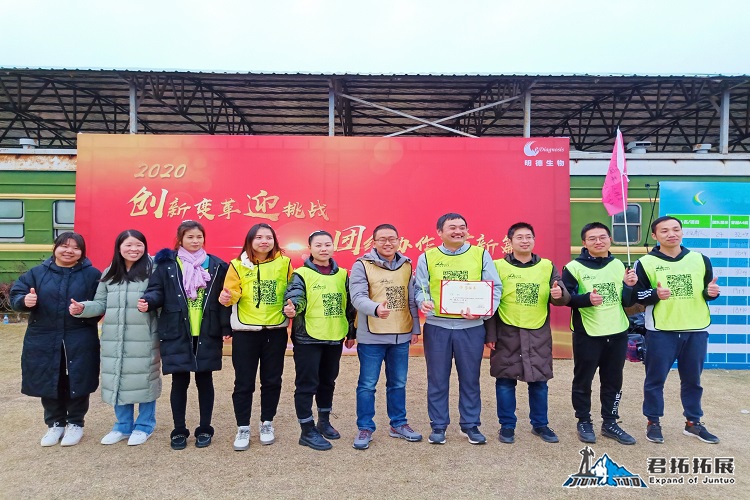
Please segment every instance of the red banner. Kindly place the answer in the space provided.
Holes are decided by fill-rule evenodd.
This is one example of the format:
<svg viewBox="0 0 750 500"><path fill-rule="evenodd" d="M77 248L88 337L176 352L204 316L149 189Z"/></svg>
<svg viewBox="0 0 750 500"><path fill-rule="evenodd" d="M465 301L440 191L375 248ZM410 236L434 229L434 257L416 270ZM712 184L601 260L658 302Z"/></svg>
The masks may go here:
<svg viewBox="0 0 750 500"><path fill-rule="evenodd" d="M449 211L465 215L471 236L468 242L486 248L495 259L502 259L505 233L510 225L521 220L533 225L537 235L535 252L552 260L560 267L570 259L569 150L567 138L372 138L275 136L95 135L78 135L78 154L75 228L87 238L90 258L101 268L111 259L114 238L123 229L134 228L146 233L152 255L162 247L174 245L176 228L183 219L199 220L206 228L206 250L228 260L237 256L250 226L265 221L275 228L281 246L297 267L307 255L307 236L316 229L328 230L334 237L336 262L348 269L356 258L372 249L372 228L381 223L395 224L401 237L401 251L415 260L426 249L440 244L436 229L436 218ZM555 314L557 329L566 328L567 315ZM555 354L570 355L567 348Z"/></svg>

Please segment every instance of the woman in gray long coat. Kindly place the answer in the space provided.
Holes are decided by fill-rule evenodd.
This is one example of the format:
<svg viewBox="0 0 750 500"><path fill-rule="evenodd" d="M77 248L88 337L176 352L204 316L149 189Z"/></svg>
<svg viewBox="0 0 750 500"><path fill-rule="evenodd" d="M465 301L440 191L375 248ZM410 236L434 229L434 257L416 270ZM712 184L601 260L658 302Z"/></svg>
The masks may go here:
<svg viewBox="0 0 750 500"><path fill-rule="evenodd" d="M78 317L90 317L104 315L101 340L101 369L102 399L114 407L116 422L112 430L101 440L101 444L110 445L128 438L128 445L140 445L149 438L155 427L155 400L161 395L160 356L155 313L143 314L137 310L138 301L146 290L152 267L144 235L137 230L126 230L116 238L114 255L111 265L105 270L93 301L71 302L70 313ZM138 417L134 420L134 406L139 403Z"/></svg>

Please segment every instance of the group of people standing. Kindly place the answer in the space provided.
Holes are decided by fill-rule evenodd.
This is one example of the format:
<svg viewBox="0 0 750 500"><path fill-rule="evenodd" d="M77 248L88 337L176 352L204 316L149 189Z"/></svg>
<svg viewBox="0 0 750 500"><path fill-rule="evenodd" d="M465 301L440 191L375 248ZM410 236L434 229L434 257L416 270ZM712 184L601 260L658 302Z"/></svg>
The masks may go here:
<svg viewBox="0 0 750 500"><path fill-rule="evenodd" d="M12 308L30 313L22 354L22 393L41 398L48 430L40 445L76 445L81 439L90 395L98 386L101 367L102 399L114 407L115 425L100 443L138 445L147 441L156 427L155 404L161 392L160 364L163 374L171 374L172 449L185 449L191 434L186 417L191 372L198 392L199 424L194 431L195 447L209 447L213 438L214 371L221 369L223 340L231 337L235 382L232 397L237 427L234 450L246 450L250 446L252 401L258 370L260 374L259 442L265 446L275 442L274 420L280 396L290 320L295 369L295 411L301 429L299 445L326 451L340 435L330 420L343 345L357 347L360 369L356 394L357 432L352 447L367 450L375 430L375 391L384 363L389 436L412 442L423 440L406 419L406 386L410 346L420 338L419 310L425 315L424 340L431 444L445 444L449 417L449 381L454 361L458 372L460 431L473 444L486 443L481 426L480 370L484 347L490 348L490 372L495 377L500 442L515 442L517 381L528 382L531 432L547 442L559 441L548 422L547 381L553 377L550 304L572 308L574 371L572 394L579 439L590 444L596 440L590 413L592 380L598 368L601 382L602 435L628 445L636 441L617 424L629 323L622 308L641 301L647 310L644 406L649 441L663 442L659 420L663 413L663 386L672 363L678 360L686 422L685 433L707 442L719 442L702 424L700 375L705 357L709 316L706 302L720 295L708 258L681 246L681 221L667 216L656 220L651 230L660 245L629 269L610 255L611 235L605 225L591 222L582 229L582 254L559 273L550 260L534 255L535 234L532 225L517 222L507 231L512 251L495 262L486 250L467 243L467 219L455 212L439 217L436 232L443 242L420 256L416 265L398 250L400 241L396 226L382 223L373 230L373 249L354 263L350 274L335 262L333 238L327 231L314 231L308 238L310 256L294 270L270 224L255 224L248 232L240 255L228 263L204 251L206 232L198 221L183 221L178 228L174 248L160 250L152 260L143 233L130 229L117 236L111 264L101 274L86 257L84 238L70 231L56 238L51 258L18 278L11 291ZM495 311L488 318L468 311L445 315L440 307L443 280L492 281ZM104 315L100 345L97 322Z"/></svg>

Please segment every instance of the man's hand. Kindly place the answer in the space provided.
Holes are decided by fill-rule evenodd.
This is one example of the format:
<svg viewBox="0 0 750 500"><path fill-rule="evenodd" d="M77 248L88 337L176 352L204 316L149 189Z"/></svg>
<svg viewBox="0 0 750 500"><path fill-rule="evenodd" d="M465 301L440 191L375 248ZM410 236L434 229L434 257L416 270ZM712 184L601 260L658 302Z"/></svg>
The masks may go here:
<svg viewBox="0 0 750 500"><path fill-rule="evenodd" d="M292 299L288 299L286 304L283 309L283 313L289 318L294 318L296 315L296 309L294 305L291 300Z"/></svg>
<svg viewBox="0 0 750 500"><path fill-rule="evenodd" d="M480 316L476 315L472 315L470 311L470 308L467 307L465 310L461 310L461 314L462 318L469 320L472 320L479 319Z"/></svg>
<svg viewBox="0 0 750 500"><path fill-rule="evenodd" d="M590 294L590 301L593 307L594 306L598 306L602 304L603 302L603 298L597 291L595 287Z"/></svg>
<svg viewBox="0 0 750 500"><path fill-rule="evenodd" d="M423 301L420 307L421 312L426 315L430 312L434 310L434 304L435 303L430 300L425 300L427 301Z"/></svg>
<svg viewBox="0 0 750 500"><path fill-rule="evenodd" d="M666 287L662 287L662 286L661 282L657 282L657 286L656 288L657 292L657 296L662 300L666 300L670 298L671 296L671 291L670 289Z"/></svg>
<svg viewBox="0 0 750 500"><path fill-rule="evenodd" d="M389 317L391 311L387 306L387 302L385 299L382 303L377 306L376 311L378 317L382 319L385 319Z"/></svg>
<svg viewBox="0 0 750 500"><path fill-rule="evenodd" d="M623 280L626 285L632 287L636 285L638 280L637 276L634 270L635 269L628 268L625 272L624 278Z"/></svg>
<svg viewBox="0 0 750 500"><path fill-rule="evenodd" d="M716 297L720 295L720 288L718 284L717 286L717 277L714 277L709 284L707 288L707 293L711 298Z"/></svg>
<svg viewBox="0 0 750 500"><path fill-rule="evenodd" d="M554 299L558 299L562 298L563 294L562 290L558 283L558 281L554 281L554 282L550 290L550 297Z"/></svg>

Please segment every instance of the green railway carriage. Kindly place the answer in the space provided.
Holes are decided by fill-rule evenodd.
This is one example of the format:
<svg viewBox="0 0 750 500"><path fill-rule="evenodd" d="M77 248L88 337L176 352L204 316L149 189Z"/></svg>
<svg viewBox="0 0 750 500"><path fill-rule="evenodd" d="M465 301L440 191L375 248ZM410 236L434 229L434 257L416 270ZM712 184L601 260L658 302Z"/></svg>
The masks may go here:
<svg viewBox="0 0 750 500"><path fill-rule="evenodd" d="M646 253L653 244L649 228L650 218L658 216L658 182L670 181L750 182L750 154L730 154L651 153L627 155L630 182L628 199L627 232L623 215L609 216L601 202L601 189L611 154L601 153L583 153L574 151L570 153L571 243L571 257L578 255L581 249L580 229L586 222L599 221L607 223L613 230L613 253L627 262L625 239L627 233L630 243L632 261ZM27 269L37 264L50 255L52 241L59 232L72 229L75 203L75 176L76 150L50 150L0 149L0 283L10 282Z"/></svg>

